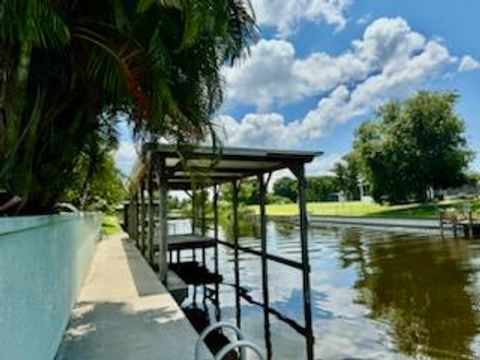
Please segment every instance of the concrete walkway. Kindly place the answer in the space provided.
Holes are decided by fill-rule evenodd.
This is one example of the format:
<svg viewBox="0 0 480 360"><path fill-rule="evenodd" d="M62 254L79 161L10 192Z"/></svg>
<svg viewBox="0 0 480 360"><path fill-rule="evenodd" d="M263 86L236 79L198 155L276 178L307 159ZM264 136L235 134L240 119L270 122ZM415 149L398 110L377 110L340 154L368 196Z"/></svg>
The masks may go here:
<svg viewBox="0 0 480 360"><path fill-rule="evenodd" d="M110 237L99 243L93 263L83 288L78 302L74 308L70 323L57 356L58 360L95 360L106 359L127 360L194 359L194 348L198 335L181 310L133 245L122 236ZM205 347L203 359L212 359Z"/></svg>

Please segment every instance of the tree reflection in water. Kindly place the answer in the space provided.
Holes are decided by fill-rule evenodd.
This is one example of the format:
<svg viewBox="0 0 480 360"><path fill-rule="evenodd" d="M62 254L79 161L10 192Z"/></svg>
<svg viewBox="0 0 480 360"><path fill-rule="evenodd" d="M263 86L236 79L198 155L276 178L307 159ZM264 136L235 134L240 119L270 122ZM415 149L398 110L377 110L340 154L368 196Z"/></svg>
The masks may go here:
<svg viewBox="0 0 480 360"><path fill-rule="evenodd" d="M358 294L356 301L370 308L370 316L375 319L387 320L391 325L398 350L409 356L427 356L437 358L452 358L473 357L471 346L479 328L479 317L476 311L478 301L473 288L478 266L473 265L471 244L464 241L444 240L434 237L416 237L387 234L374 237L366 232L353 229L341 229L339 256L343 267L355 266L358 272L358 279L355 284Z"/></svg>
<svg viewBox="0 0 480 360"><path fill-rule="evenodd" d="M251 211L244 205L240 205L238 211L238 228L240 237L247 237L257 239L259 238L259 221ZM219 220L219 225L223 232L225 240L232 243L233 235L233 215L231 207L227 207L224 205L220 207Z"/></svg>

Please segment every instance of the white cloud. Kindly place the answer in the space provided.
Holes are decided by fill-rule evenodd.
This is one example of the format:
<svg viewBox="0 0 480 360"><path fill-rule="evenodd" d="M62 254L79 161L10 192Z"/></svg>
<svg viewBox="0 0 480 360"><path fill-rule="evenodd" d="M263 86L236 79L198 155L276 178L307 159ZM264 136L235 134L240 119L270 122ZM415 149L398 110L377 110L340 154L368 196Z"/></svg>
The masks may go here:
<svg viewBox="0 0 480 360"><path fill-rule="evenodd" d="M335 164L341 161L345 153L329 153L331 154L326 154L315 158L311 163L306 165L306 171L307 175L313 176L326 175L332 175L332 170Z"/></svg>
<svg viewBox="0 0 480 360"><path fill-rule="evenodd" d="M356 22L359 25L363 25L367 24L371 21L372 17L372 14L368 13L358 18Z"/></svg>
<svg viewBox="0 0 480 360"><path fill-rule="evenodd" d="M471 56L467 55L462 58L458 70L461 72L471 71L480 69L480 62L475 59Z"/></svg>
<svg viewBox="0 0 480 360"><path fill-rule="evenodd" d="M132 169L135 162L137 158L137 152L134 143L126 141L121 142L117 151L115 155L115 159L117 167L119 168L122 173L128 176L130 175Z"/></svg>
<svg viewBox="0 0 480 360"><path fill-rule="evenodd" d="M227 86L227 97L237 102L248 103L253 102L260 108L264 109L268 108L275 99L279 99L289 101L298 99L305 94L306 90L305 85L298 81L294 73L295 50L292 44L283 40L260 40L251 50L251 55L241 67L225 67L224 70Z"/></svg>
<svg viewBox="0 0 480 360"><path fill-rule="evenodd" d="M353 41L350 49L336 57L323 53L315 53L304 59L296 59L293 46L284 40L262 41L253 50L251 59L247 60L245 71L237 68L226 72L228 95L241 102L252 103L264 110L274 101L291 101L311 96L321 96L317 106L306 114L303 119L288 121L280 114L276 113L249 114L239 121L225 115L217 120L224 126L227 136L226 143L238 146L277 147L289 148L300 147L303 142L321 137L333 126L369 112L389 99L408 95L424 82L439 73L455 60L440 40L435 38L428 40L421 34L412 30L403 18L382 18L375 21L366 29L362 39Z"/></svg>
<svg viewBox="0 0 480 360"><path fill-rule="evenodd" d="M298 135L298 124L294 122L287 123L282 114L275 113L269 113L265 114L248 114L238 123L233 117L225 115L217 117L216 122L223 130L223 136L224 142L230 146L254 147L273 148L286 148L297 147L299 133Z"/></svg>
<svg viewBox="0 0 480 360"><path fill-rule="evenodd" d="M450 59L448 51L438 39L427 40L423 35L412 30L403 18L380 18L367 27L361 39L353 41L350 48L336 57L323 52L315 52L303 59L296 58L294 46L286 40L262 40L252 48L251 55L242 66L224 69L227 86L227 101L235 103L255 104L260 111L266 111L274 104L296 101L311 96L321 96L342 86L350 88L379 74L389 78L394 77L397 72L402 72L410 63L421 59L424 53L443 49ZM419 62L419 66L425 65ZM424 71L420 67L419 72Z"/></svg>
<svg viewBox="0 0 480 360"><path fill-rule="evenodd" d="M253 0L252 3L256 16L259 25L274 27L278 32L280 36L286 36L292 33L301 21L323 22L335 26L337 30L344 28L347 22L346 16L346 12L352 3L352 0Z"/></svg>

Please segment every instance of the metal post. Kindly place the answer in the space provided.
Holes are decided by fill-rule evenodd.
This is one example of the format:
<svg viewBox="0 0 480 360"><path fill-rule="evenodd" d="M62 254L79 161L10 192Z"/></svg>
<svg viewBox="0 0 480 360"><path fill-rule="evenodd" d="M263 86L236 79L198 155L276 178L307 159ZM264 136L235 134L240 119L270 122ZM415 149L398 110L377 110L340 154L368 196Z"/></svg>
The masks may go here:
<svg viewBox="0 0 480 360"><path fill-rule="evenodd" d="M124 202L123 209L123 227L124 229L128 234L129 230L129 208L127 204L125 203Z"/></svg>
<svg viewBox="0 0 480 360"><path fill-rule="evenodd" d="M159 212L158 210L159 218L157 240L159 248L158 259L157 258L158 263L159 275L161 281L165 283L167 280L168 268L167 257L168 243L167 234L168 236L167 227L167 208L166 204L167 200L167 180L165 174L165 158L155 158L155 169L157 174L159 185Z"/></svg>
<svg viewBox="0 0 480 360"><path fill-rule="evenodd" d="M219 257L218 240L218 186L215 184L213 188L213 212L214 230L213 228L214 234L215 243L214 252L214 261L215 283L215 292L216 316L216 321L220 321L219 300L219 285L218 281L219 277L218 278L219 270L219 262L218 255Z"/></svg>
<svg viewBox="0 0 480 360"><path fill-rule="evenodd" d="M192 234L195 234L196 226L196 193L194 189L192 187L192 195L191 199L192 209L192 220L191 222Z"/></svg>
<svg viewBox="0 0 480 360"><path fill-rule="evenodd" d="M266 205L266 189L267 185L264 178L264 174L258 175L259 191L260 221L261 250L262 278L264 325L264 333L268 360L272 358L272 348L269 321L269 297L268 274L267 245L267 229L265 205Z"/></svg>
<svg viewBox="0 0 480 360"><path fill-rule="evenodd" d="M238 184L236 180L232 181L232 190L233 194L232 199L232 213L233 217L232 221L233 229L232 229L234 245L234 266L236 294L236 324L238 328L241 328L241 324L240 293L240 283L239 260L239 251L238 247L239 243L238 208Z"/></svg>
<svg viewBox="0 0 480 360"><path fill-rule="evenodd" d="M133 231L135 243L137 248L139 247L139 234L138 227L139 221L138 217L139 213L138 202L138 190L134 195L134 212L133 210L134 218L134 227Z"/></svg>
<svg viewBox="0 0 480 360"><path fill-rule="evenodd" d="M474 233L473 224L473 213L471 209L469 209L468 214L468 228L469 236L470 238L474 238L474 236L473 231Z"/></svg>
<svg viewBox="0 0 480 360"><path fill-rule="evenodd" d="M129 213L130 219L129 234L131 239L134 240L134 235L135 237L134 230L135 226L134 219L134 215L135 203L133 195L132 195L129 206L130 210Z"/></svg>
<svg viewBox="0 0 480 360"><path fill-rule="evenodd" d="M307 358L310 360L314 360L313 349L312 315L311 304L310 277L309 276L310 268L309 264L308 245L308 222L305 196L306 182L304 165L302 164L291 169L297 177L298 185L298 199L300 223L301 251L302 262L303 268L302 272L303 280L305 326L306 330L307 352Z"/></svg>
<svg viewBox="0 0 480 360"><path fill-rule="evenodd" d="M148 174L147 182L148 194L148 261L152 266L154 262L154 250L153 246L154 240L155 219L154 212L154 198L153 179L152 168L150 167Z"/></svg>
<svg viewBox="0 0 480 360"><path fill-rule="evenodd" d="M200 193L201 195L201 232L202 236L205 236L206 234L206 193L204 189L202 189Z"/></svg>
<svg viewBox="0 0 480 360"><path fill-rule="evenodd" d="M146 215L145 192L145 183L144 179L141 180L140 193L141 218L140 222L141 228L140 245L140 249L142 254L145 255L145 251L146 223Z"/></svg>
<svg viewBox="0 0 480 360"><path fill-rule="evenodd" d="M440 221L440 228L441 236L444 237L444 225L443 214L443 210L440 209L439 215Z"/></svg>
<svg viewBox="0 0 480 360"><path fill-rule="evenodd" d="M133 230L132 221L132 198L130 197L128 202L127 209L127 225L126 229L130 239L132 239L132 228Z"/></svg>

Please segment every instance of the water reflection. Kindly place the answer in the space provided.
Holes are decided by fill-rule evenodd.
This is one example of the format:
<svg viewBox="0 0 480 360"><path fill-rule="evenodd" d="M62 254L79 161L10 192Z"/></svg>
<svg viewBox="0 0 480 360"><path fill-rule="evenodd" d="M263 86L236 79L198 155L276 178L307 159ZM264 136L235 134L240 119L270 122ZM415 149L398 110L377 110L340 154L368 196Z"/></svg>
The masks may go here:
<svg viewBox="0 0 480 360"><path fill-rule="evenodd" d="M311 228L309 246L312 270L311 274L316 358L327 359L393 359L416 358L459 359L480 358L479 315L480 243L466 240L445 240L435 237L342 227ZM266 312L262 306L263 295L260 258L242 253L240 259L241 309L235 308L237 292L234 285L233 251L221 245L219 269L224 279L219 288L218 310L215 303L207 301L205 307L210 319L219 318L234 323L237 317L241 318L242 329L248 337L264 348L270 359L306 359L305 339L301 332L303 321L302 286L301 272L269 261L269 295L271 311ZM298 228L288 223L268 222L268 251L295 260L301 259ZM258 233L255 225L243 226L241 245L259 249L260 243L255 238ZM192 306L192 295L184 302L183 307ZM213 258L209 256L209 267L213 268ZM195 301L200 303L201 296Z"/></svg>
<svg viewBox="0 0 480 360"><path fill-rule="evenodd" d="M342 234L339 249L342 266L356 266L358 278L354 285L358 295L355 300L368 307L372 318L386 320L391 325L397 348L401 353L414 357L423 355L431 357L444 358L474 357L472 350L472 341L478 332L479 318L476 308L478 300L475 296L473 286L478 267L471 264L472 254L471 244L464 241L443 240L438 238L425 238L413 239L409 236L396 236L390 235L373 237L359 231L345 230Z"/></svg>
<svg viewBox="0 0 480 360"><path fill-rule="evenodd" d="M241 205L238 210L238 228L239 236L242 237L259 238L260 232L258 221L256 221L256 217L246 208ZM229 242L232 242L233 238L233 214L232 209L228 208L220 212L219 220L219 224L221 228L224 239Z"/></svg>

